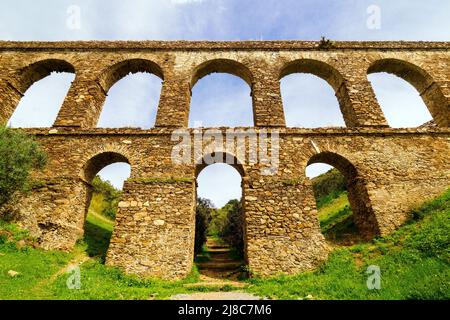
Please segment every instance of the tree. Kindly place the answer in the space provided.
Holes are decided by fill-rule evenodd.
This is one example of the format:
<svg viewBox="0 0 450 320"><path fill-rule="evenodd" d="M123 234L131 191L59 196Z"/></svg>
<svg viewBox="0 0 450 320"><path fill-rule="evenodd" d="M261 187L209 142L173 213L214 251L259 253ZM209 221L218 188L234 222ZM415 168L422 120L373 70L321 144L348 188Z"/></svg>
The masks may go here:
<svg viewBox="0 0 450 320"><path fill-rule="evenodd" d="M121 195L121 191L116 189L109 181L103 181L99 176L95 176L92 182L93 190L94 193L101 194L103 198L102 205L103 203L101 214L109 218L114 220L116 216L118 203Z"/></svg>
<svg viewBox="0 0 450 320"><path fill-rule="evenodd" d="M237 253L243 254L244 250L244 219L243 215L242 202L238 200L234 199L229 201L229 202L221 209L227 211L227 220L222 231L221 236L224 240L228 242L231 246L235 248Z"/></svg>
<svg viewBox="0 0 450 320"><path fill-rule="evenodd" d="M30 136L21 130L8 128L4 126L0 126L0 207L9 201L16 192L29 190L30 184L29 176L33 169L42 169L46 163L46 154L40 148L37 142Z"/></svg>
<svg viewBox="0 0 450 320"><path fill-rule="evenodd" d="M197 200L196 213L195 222L196 220L195 235L195 254L201 253L203 244L206 242L207 236L207 232L208 226L211 220L211 213L214 207L212 203L209 199L199 198Z"/></svg>

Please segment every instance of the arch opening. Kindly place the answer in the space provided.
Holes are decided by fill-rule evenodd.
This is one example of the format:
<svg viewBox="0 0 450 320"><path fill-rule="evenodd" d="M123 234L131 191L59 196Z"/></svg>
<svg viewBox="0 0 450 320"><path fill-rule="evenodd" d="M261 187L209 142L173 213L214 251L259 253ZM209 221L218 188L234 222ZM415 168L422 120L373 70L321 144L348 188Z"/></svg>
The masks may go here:
<svg viewBox="0 0 450 320"><path fill-rule="evenodd" d="M428 125L434 123L441 126L450 126L450 121L443 107L448 104L445 97L439 87L432 78L426 71L415 65L408 62L396 59L382 59L373 63L367 70L368 78L372 85L376 96L385 115L388 122L391 127L416 127L428 123Z"/></svg>
<svg viewBox="0 0 450 320"><path fill-rule="evenodd" d="M329 152L324 152L312 156L307 165L306 172L306 176L310 178L311 185L316 202L319 220L322 232L327 240L337 244L348 245L368 240L379 234L378 225L371 207L365 183L358 173L355 167L345 158L337 154Z"/></svg>
<svg viewBox="0 0 450 320"><path fill-rule="evenodd" d="M344 80L338 71L326 63L320 61L308 59L302 59L288 63L282 70L279 77L281 93L286 122L287 127L303 127L307 128L330 127L335 126L340 127L353 125L353 120L349 110L351 110L346 90L342 84Z"/></svg>
<svg viewBox="0 0 450 320"><path fill-rule="evenodd" d="M130 176L131 170L129 162L123 155L112 152L105 152L91 158L88 162L83 171L83 175L86 182L86 198L84 228L84 241L86 245L86 251L89 256L94 256L99 257L102 262L104 262L109 245L115 222L118 206L121 196L124 181Z"/></svg>
<svg viewBox="0 0 450 320"><path fill-rule="evenodd" d="M51 127L55 121L62 104L75 77L75 69L71 64L63 60L49 59L34 63L20 70L15 83L16 88L23 95L8 121L7 125L13 127L22 127L26 128L39 127Z"/></svg>
<svg viewBox="0 0 450 320"><path fill-rule="evenodd" d="M105 93L105 97L101 111L97 123L97 127L109 128L136 127L147 129L155 126L156 115L162 88L162 82L164 78L162 70L158 65L151 61L143 59L132 59L115 64L106 70L98 80L100 85Z"/></svg>
<svg viewBox="0 0 450 320"><path fill-rule="evenodd" d="M191 99L189 115L189 127L223 127L221 126L235 127L254 126L254 121L253 106L251 94L253 78L251 72L243 65L235 61L223 59L218 59L211 61L205 62L196 69L191 79Z"/></svg>
<svg viewBox="0 0 450 320"><path fill-rule="evenodd" d="M237 161L232 164L228 164L219 160L211 164L206 164L204 161L196 166L196 195L197 199L196 214L196 226L194 252L194 260L199 268L201 274L215 278L234 279L247 276L242 272L242 267L246 262L245 217L244 213L242 180L244 171L242 167Z"/></svg>

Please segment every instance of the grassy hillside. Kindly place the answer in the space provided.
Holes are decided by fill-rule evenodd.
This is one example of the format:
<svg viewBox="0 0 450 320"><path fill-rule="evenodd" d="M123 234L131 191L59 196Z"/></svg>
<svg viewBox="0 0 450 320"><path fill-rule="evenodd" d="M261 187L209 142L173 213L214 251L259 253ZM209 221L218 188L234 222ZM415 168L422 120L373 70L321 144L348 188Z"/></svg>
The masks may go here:
<svg viewBox="0 0 450 320"><path fill-rule="evenodd" d="M337 169L334 168L312 179L312 183L314 194L317 204L317 208L319 209L334 199L339 197L343 193L347 190L345 178Z"/></svg>
<svg viewBox="0 0 450 320"><path fill-rule="evenodd" d="M85 232L84 241L87 247L86 251L89 256L94 257L99 257L101 261L104 261L106 253L112 233L114 221L102 214L107 206L105 203L104 195L101 193L94 193L90 205L85 224Z"/></svg>
<svg viewBox="0 0 450 320"><path fill-rule="evenodd" d="M302 273L295 276L282 276L270 279L253 278L246 281L246 286L243 290L270 298L293 299L305 298L322 299L450 299L450 190L441 196L414 211L414 218L390 236L378 239L371 242L347 247L334 249L328 261L315 271ZM124 275L120 270L102 265L102 253L105 249L99 245L95 250L95 244L101 243L104 236L111 232L112 223L99 214L89 214L86 227L97 228L91 238L87 237L77 245L72 252L44 251L33 247L34 241L16 226L0 221L0 299L147 299L151 298L162 299L167 298L174 294L201 291L215 291L219 289L202 287L188 288L184 284L196 282L198 278L198 272L194 269L189 277L183 281L141 280L134 276ZM81 261L81 289L68 289L66 283L69 275L65 271L66 266ZM381 273L381 290L368 290L366 284L367 276L366 272L369 265L379 266ZM345 202L338 197L328 202L330 211L323 213L322 223L334 215L330 207L340 208ZM227 286L226 290L234 289Z"/></svg>
<svg viewBox="0 0 450 320"><path fill-rule="evenodd" d="M445 194L413 211L413 219L389 236L377 239L371 242L333 250L328 261L315 271L302 273L295 276L283 276L272 279L252 279L247 290L262 296L290 299L310 297L317 299L450 299L450 188ZM379 266L381 273L381 290L368 290L366 283L368 275L367 268L371 265Z"/></svg>
<svg viewBox="0 0 450 320"><path fill-rule="evenodd" d="M361 237L355 224L354 225L353 214L348 200L346 182L344 177L336 168L331 170L312 179L312 183L318 211L319 220L322 232L327 240L336 244L345 245L354 244L361 241Z"/></svg>

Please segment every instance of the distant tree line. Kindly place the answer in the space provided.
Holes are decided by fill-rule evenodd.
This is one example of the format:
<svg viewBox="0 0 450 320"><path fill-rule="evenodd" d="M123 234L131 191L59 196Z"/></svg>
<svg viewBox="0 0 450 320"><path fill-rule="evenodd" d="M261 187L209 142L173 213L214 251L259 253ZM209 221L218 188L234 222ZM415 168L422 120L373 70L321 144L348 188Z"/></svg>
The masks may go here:
<svg viewBox="0 0 450 320"><path fill-rule="evenodd" d="M121 191L117 189L108 181L103 181L99 176L95 176L92 182L93 192L102 195L103 199L102 208L101 214L110 219L115 220L118 206L118 204L121 194Z"/></svg>
<svg viewBox="0 0 450 320"><path fill-rule="evenodd" d="M243 252L244 244L244 219L241 201L234 199L229 201L226 205L219 209L215 208L210 200L202 198L199 198L197 202L196 217L195 254L200 253L208 235L220 237L234 248L236 252Z"/></svg>

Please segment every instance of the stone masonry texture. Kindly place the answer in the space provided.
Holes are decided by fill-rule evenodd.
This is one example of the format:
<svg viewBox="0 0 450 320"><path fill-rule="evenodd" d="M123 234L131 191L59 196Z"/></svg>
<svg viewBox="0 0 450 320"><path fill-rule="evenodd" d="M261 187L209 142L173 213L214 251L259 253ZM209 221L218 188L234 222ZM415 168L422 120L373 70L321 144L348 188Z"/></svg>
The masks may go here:
<svg viewBox="0 0 450 320"><path fill-rule="evenodd" d="M248 163L223 146L202 150L200 158L209 154L227 154L236 159L235 166L242 176L243 200L245 227L246 259L251 272L260 275L292 274L313 269L326 259L329 249L321 233L311 183L305 175L306 165L319 162L333 165L347 177L350 201L358 228L367 238L389 234L407 220L411 208L445 190L450 184L450 42L335 42L325 48L318 42L287 41L251 42L124 42L0 42L0 121L6 122L11 116L25 92L32 84L53 72L71 72L76 74L53 127L24 129L36 138L48 154L48 164L44 170L33 174L33 190L14 204L14 218L37 238L42 248L70 250L81 237L91 194L91 181L101 168L116 162L125 162L131 165L131 176L125 183L106 263L142 276L175 279L183 278L190 272L193 263L196 192L196 179L205 163L175 163L171 156L175 146L180 142L172 138L173 129L184 128L192 140L194 129L187 129L191 91L197 80L213 72L226 72L242 78L251 87L255 131L279 134L279 169L272 175L261 174L264 162ZM328 82L335 91L346 125L341 128L286 128L279 83L281 77L298 72L314 74ZM147 130L136 128L95 128L109 87L131 72L149 72L161 78L162 86L155 127ZM366 75L374 72L388 72L403 78L417 89L433 117L433 124L416 128L389 128ZM215 128L215 134L224 136L228 128ZM202 128L201 133L209 132L208 128Z"/></svg>

